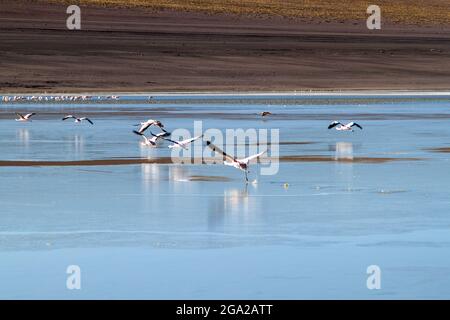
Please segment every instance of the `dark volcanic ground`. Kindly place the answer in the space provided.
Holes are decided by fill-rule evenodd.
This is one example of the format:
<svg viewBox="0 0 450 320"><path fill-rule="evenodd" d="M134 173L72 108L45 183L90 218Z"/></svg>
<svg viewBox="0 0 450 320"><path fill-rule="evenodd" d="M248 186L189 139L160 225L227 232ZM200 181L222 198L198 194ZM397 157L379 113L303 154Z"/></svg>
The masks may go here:
<svg viewBox="0 0 450 320"><path fill-rule="evenodd" d="M450 89L450 26L435 27L403 26L385 23L380 31L367 31L364 21L329 23L318 21L297 21L275 18L250 18L178 12L154 12L137 9L82 8L82 31L70 31L66 29L66 7L35 2L2 0L0 4L0 90L4 92L85 91L216 91L338 89Z"/></svg>

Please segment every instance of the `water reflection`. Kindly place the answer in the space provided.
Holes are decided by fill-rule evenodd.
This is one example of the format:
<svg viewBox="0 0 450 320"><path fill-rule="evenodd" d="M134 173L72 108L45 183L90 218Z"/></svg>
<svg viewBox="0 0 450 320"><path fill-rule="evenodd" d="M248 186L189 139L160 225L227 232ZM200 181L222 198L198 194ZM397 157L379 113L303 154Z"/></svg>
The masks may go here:
<svg viewBox="0 0 450 320"><path fill-rule="evenodd" d="M26 128L21 128L17 130L16 133L17 138L21 145L27 148L29 147L30 135L29 130Z"/></svg>
<svg viewBox="0 0 450 320"><path fill-rule="evenodd" d="M163 165L155 163L145 163L141 165L141 178L143 185L147 185L150 183L159 182L164 180L174 182L189 182L189 170L186 166L180 165Z"/></svg>
<svg viewBox="0 0 450 320"><path fill-rule="evenodd" d="M142 144L142 141L140 141L139 144L140 149L140 153L141 157L146 158L151 158L156 157L160 155L160 151L158 147L145 145Z"/></svg>
<svg viewBox="0 0 450 320"><path fill-rule="evenodd" d="M336 171L337 179L341 181L344 185L342 186L347 190L353 190L354 186L353 185L354 176L353 167L353 162L336 162ZM335 154L334 156L335 160L353 160L354 156L353 143L349 142L337 142L335 146Z"/></svg>
<svg viewBox="0 0 450 320"><path fill-rule="evenodd" d="M75 155L79 158L82 158L84 155L84 144L85 146L84 136L78 134L74 136L74 151Z"/></svg>
<svg viewBox="0 0 450 320"><path fill-rule="evenodd" d="M141 164L141 180L145 191L149 191L148 190L149 185L156 181L157 183L161 180L164 173L162 169L165 166L162 166L158 164L153 164L150 163L146 164Z"/></svg>
<svg viewBox="0 0 450 320"><path fill-rule="evenodd" d="M248 214L248 199L249 201L248 192L248 186L246 185L242 190L236 189L232 189L224 190L224 195L223 199L224 205L224 211L228 213L232 216L239 215L243 216Z"/></svg>
<svg viewBox="0 0 450 320"><path fill-rule="evenodd" d="M142 207L145 212L154 212L156 208L162 207L164 201L159 194L162 187L161 180L167 180L168 173L167 166L162 166L158 164L152 164L140 164L142 193L141 199L142 201Z"/></svg>
<svg viewBox="0 0 450 320"><path fill-rule="evenodd" d="M160 185L160 181L167 180L168 175L168 171L167 166L162 166L158 164L141 164L141 179L143 191L145 193L154 192L159 190ZM153 158L159 155L157 147L150 146L142 144L143 141L139 141L140 154L141 158Z"/></svg>
<svg viewBox="0 0 450 320"><path fill-rule="evenodd" d="M345 159L349 160L353 160L354 155L353 154L353 143L349 142L337 142L335 146L335 160Z"/></svg>
<svg viewBox="0 0 450 320"><path fill-rule="evenodd" d="M197 193L197 189L198 185L194 185L193 183L189 182L189 176L190 172L189 168L185 165L169 165L168 177L171 189L171 193L172 192L176 194L181 193L181 194L186 193Z"/></svg>
<svg viewBox="0 0 450 320"><path fill-rule="evenodd" d="M169 166L169 180L175 182L185 182L189 180L188 178L189 176L189 171L187 167L183 165L172 165L174 166ZM178 185L180 184L175 184L175 188Z"/></svg>
<svg viewBox="0 0 450 320"><path fill-rule="evenodd" d="M233 232L244 231L242 228L246 229L256 221L261 212L260 203L254 200L256 199L249 194L249 188L256 189L256 186L248 187L246 184L242 189L234 188L225 189L223 192L223 197L215 198L210 199L208 211L208 231L228 231Z"/></svg>

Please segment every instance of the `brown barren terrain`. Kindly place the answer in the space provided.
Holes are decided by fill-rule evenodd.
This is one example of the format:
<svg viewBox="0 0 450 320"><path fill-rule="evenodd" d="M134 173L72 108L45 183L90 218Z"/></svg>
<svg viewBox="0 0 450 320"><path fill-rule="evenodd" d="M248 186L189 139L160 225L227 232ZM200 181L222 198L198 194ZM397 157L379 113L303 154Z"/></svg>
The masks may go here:
<svg viewBox="0 0 450 320"><path fill-rule="evenodd" d="M70 31L66 29L66 4L43 1L23 1L1 0L0 5L0 91L7 92L153 91L267 91L361 89L392 89L445 90L450 88L450 46L449 1L394 1L378 1L383 13L382 30L367 31L365 10L369 3L357 0L333 1L147 1L73 1L81 6L82 30Z"/></svg>
<svg viewBox="0 0 450 320"><path fill-rule="evenodd" d="M425 1L409 0L378 0L374 2L369 2L365 0L240 0L112 0L82 0L78 1L68 0L52 0L53 3L63 3L67 5L76 3L80 5L94 5L106 7L135 8L147 8L155 11L170 10L193 12L201 12L211 14L228 14L258 17L271 17L275 16L298 19L313 19L325 21L342 21L366 19L366 10L369 4L375 4L381 7L383 14L389 21L422 25L427 24L441 24L450 22L450 3L445 0L429 0Z"/></svg>

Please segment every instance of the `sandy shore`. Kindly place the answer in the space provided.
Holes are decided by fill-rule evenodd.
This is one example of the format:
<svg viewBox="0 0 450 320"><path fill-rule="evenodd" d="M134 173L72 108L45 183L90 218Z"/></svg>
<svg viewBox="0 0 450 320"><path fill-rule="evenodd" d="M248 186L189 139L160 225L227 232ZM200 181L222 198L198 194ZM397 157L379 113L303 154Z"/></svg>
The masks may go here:
<svg viewBox="0 0 450 320"><path fill-rule="evenodd" d="M0 92L55 92L116 91L139 92L168 91L255 91L379 89L450 90L450 25L422 26L403 25L385 22L381 31L367 31L365 21L302 21L280 18L252 18L219 14L211 15L199 13L170 11L156 12L137 8L125 9L82 7L82 31L69 31L65 29L66 6L37 2L4 0L0 13Z"/></svg>
<svg viewBox="0 0 450 320"><path fill-rule="evenodd" d="M75 166L106 166L125 165L148 164L172 164L174 160L170 157L157 157L159 158L117 159L87 160L69 161L34 161L0 160L0 167L32 167L36 166L43 167L54 166L58 167ZM365 157L343 158L338 158L316 155L293 155L289 156L282 156L276 159L277 161L284 162L333 162L356 163L374 164L398 161L419 161L424 159L416 158L404 158L382 157ZM211 164L218 161L217 158L204 158L202 159L182 158L177 159L178 163L191 164L195 163L204 164ZM264 161L271 160L268 158L264 158Z"/></svg>

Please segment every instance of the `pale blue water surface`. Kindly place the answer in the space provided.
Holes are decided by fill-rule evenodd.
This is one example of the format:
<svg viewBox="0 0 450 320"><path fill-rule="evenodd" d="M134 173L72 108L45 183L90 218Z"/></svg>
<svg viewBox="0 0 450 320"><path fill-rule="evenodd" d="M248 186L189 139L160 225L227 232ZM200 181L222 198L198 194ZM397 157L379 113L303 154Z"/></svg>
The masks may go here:
<svg viewBox="0 0 450 320"><path fill-rule="evenodd" d="M139 138L131 132L135 123L150 117L161 120L169 131L182 127L192 131L195 120L202 120L204 129L251 128L279 128L281 142L299 142L280 145L280 155L323 157L332 161L281 162L278 174L270 176L259 175L255 167L250 178L257 181L246 186L240 171L221 165L142 164L111 166L0 166L0 298L117 299L306 299L314 298L399 299L450 299L450 153L436 151L450 146L450 99L439 97L353 97L301 98L288 96L273 98L269 95L255 98L208 97L203 100L183 96L156 98L151 102L127 97L117 102L0 104L0 160L61 161L154 157L169 157L170 151L165 143L154 149L140 147ZM365 129L352 133L326 130L331 120L358 121ZM366 268L377 264L382 270L381 290L368 290ZM68 290L66 269L70 264L81 267L81 290ZM96 125L67 123L60 120L66 112L89 116ZM18 123L13 120L15 111L39 113L31 123ZM391 158L386 162L351 162L360 158ZM255 114L269 109L274 115L264 120ZM333 161L340 158L350 160L346 162ZM201 181L190 181L199 175Z"/></svg>

